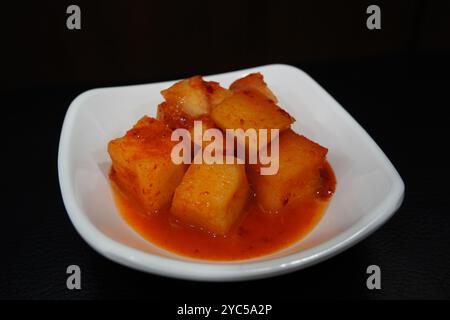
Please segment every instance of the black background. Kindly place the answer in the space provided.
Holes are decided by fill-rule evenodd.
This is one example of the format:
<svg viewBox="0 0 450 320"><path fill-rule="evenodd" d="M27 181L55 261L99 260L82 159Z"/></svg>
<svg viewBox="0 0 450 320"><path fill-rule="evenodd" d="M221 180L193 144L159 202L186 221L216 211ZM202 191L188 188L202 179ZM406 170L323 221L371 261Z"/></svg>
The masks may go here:
<svg viewBox="0 0 450 320"><path fill-rule="evenodd" d="M445 112L449 105L450 4L443 1L256 1L185 1L180 3L171 1L57 1L53 2L36 1L4 4L0 6L1 58L2 154L3 192L1 230L0 299L106 299L129 298L187 301L211 299L234 299L237 303L249 298L267 302L277 298L439 299L450 298L450 222L448 206L447 137L448 119ZM401 208L388 223L370 237L342 254L313 267L287 275L269 279L236 283L206 283L174 280L135 271L110 262L92 250L79 236L69 221L62 202L57 177L57 145L64 115L70 102L83 91L98 86L144 83L235 70L269 63L288 63L305 70L339 101L370 134L396 166L406 185L405 200ZM366 287L366 267L371 264L380 265L382 272L382 290L370 292ZM66 267L73 263L82 268L82 291L66 290ZM65 27L68 4L79 4L82 14L82 30L72 32ZM366 9L369 4L379 4L382 15L382 29L371 31L366 28Z"/></svg>

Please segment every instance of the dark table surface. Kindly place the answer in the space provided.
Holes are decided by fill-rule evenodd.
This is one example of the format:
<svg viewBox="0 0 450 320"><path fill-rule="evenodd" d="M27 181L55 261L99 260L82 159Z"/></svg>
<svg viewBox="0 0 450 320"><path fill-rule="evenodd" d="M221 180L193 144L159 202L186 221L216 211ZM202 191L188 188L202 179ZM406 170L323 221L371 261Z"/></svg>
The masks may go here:
<svg viewBox="0 0 450 320"><path fill-rule="evenodd" d="M389 299L400 298L435 299L450 298L450 221L447 200L448 175L446 153L449 122L445 112L450 106L448 98L448 57L443 55L416 54L374 58L296 64L314 78L354 116L386 153L403 177L406 187L405 202L392 219L367 239L341 254L313 267L286 275L269 279L235 283L206 283L176 280L143 273L119 265L100 256L80 238L68 218L61 197L57 176L57 151L60 131L67 107L77 95L92 86L78 87L30 88L2 93L3 135L2 151L4 180L1 241L2 259L0 266L0 298L27 299L92 299L125 298L209 299L262 299L266 301L275 298L350 298ZM366 267L372 264L380 265L382 273L382 290L371 291L366 288ZM82 272L82 290L67 290L66 285L66 267L72 264L80 265Z"/></svg>

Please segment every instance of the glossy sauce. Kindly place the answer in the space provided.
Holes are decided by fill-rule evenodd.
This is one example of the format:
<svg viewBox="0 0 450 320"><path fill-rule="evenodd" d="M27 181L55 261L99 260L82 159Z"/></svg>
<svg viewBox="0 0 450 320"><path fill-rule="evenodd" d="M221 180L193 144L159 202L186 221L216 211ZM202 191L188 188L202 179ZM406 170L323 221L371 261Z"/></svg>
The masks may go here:
<svg viewBox="0 0 450 320"><path fill-rule="evenodd" d="M180 223L170 214L169 210L148 214L123 193L119 189L114 181L114 173L111 172L110 176L116 203L125 221L137 232L143 237L154 244L169 251L182 255L200 259L228 261L253 258L275 252L294 243L309 233L320 220L334 191L336 182L331 166L327 163L321 171L321 186L313 198L294 201L288 204L280 213L267 213L262 211L257 204L254 197L249 200L243 218L227 236L215 236L198 228Z"/></svg>

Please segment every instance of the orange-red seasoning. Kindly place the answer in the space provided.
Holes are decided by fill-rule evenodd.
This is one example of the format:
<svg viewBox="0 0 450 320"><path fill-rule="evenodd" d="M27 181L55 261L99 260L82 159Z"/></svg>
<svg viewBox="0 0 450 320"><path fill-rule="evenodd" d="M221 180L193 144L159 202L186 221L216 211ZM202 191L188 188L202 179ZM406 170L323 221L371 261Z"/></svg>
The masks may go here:
<svg viewBox="0 0 450 320"><path fill-rule="evenodd" d="M244 216L241 223L227 236L216 236L194 227L181 224L175 220L168 210L148 215L133 201L120 191L114 182L114 175L110 174L116 203L125 221L143 237L149 241L167 250L182 255L202 259L227 261L253 258L275 252L294 243L310 232L319 221L335 188L336 181L331 167L327 164L324 168L322 174L322 187L314 198L295 201L289 204L280 212L276 214L261 211L253 197L249 202Z"/></svg>

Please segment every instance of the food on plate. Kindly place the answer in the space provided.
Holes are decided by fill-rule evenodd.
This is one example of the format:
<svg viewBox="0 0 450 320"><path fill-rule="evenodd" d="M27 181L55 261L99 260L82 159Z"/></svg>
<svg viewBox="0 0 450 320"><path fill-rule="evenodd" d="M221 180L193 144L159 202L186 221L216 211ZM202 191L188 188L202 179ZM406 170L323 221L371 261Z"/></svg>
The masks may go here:
<svg viewBox="0 0 450 320"><path fill-rule="evenodd" d="M198 76L195 76L188 79L182 80L161 92L167 103L177 107L189 117L194 118L204 115L209 114L212 108L218 104L228 96L232 94L229 90L222 88L217 82L209 81L211 82L204 81L202 77Z"/></svg>
<svg viewBox="0 0 450 320"><path fill-rule="evenodd" d="M241 164L207 164L204 163L200 164L192 164L189 168L175 192L172 203L171 213L182 222L202 227L216 234L222 235L226 234L239 218L249 197L249 186L245 171L245 166Z"/></svg>
<svg viewBox="0 0 450 320"><path fill-rule="evenodd" d="M189 131L191 137L194 137L194 121L201 121L203 131L212 128L216 127L214 122L210 117L210 113L212 109L226 98L232 94L232 92L220 86L219 83L212 81L205 81L199 76L195 76L188 79L179 81L170 87L161 92L166 101L158 105L157 114L157 118L166 124L169 128L174 129L182 128ZM205 142L201 142L202 147L206 146Z"/></svg>
<svg viewBox="0 0 450 320"><path fill-rule="evenodd" d="M294 131L291 127L295 119L278 104L278 100L260 73L252 73L233 82L228 89L213 81L205 81L200 75L179 81L161 92L164 100L158 105L156 119L144 115L123 137L109 141L108 151L112 160L110 178L119 210L126 221L140 234L151 242L176 253L196 258L215 260L236 260L253 258L280 250L305 236L319 221L335 189L336 182L333 171L326 158L328 152L327 148ZM189 136L188 146L195 146L191 155L178 147L180 132ZM240 130L248 135L243 145L236 134L229 140L221 138L230 134L230 130L235 134ZM250 150L256 150L256 158L250 159ZM184 156L176 155L181 149Z"/></svg>
<svg viewBox="0 0 450 320"><path fill-rule="evenodd" d="M211 108L208 95L206 84L200 76L195 76L188 79L178 82L169 88L162 91L161 92L167 103L177 106L188 115L192 117L197 117L205 114L209 114Z"/></svg>
<svg viewBox="0 0 450 320"><path fill-rule="evenodd" d="M225 99L212 110L211 115L212 120L223 130L241 128L245 130L249 128L260 129L273 129L286 130L296 120L281 108L275 104L273 100L269 99L257 91L244 91L237 92Z"/></svg>
<svg viewBox="0 0 450 320"><path fill-rule="evenodd" d="M248 138L248 140L238 142L244 144L247 150L254 150L260 148L259 132L262 128L264 130L277 129L281 131L286 130L296 120L280 107L271 99L261 93L261 90L255 90L251 86L245 90L239 90L230 96L226 98L211 111L211 118L219 128L223 130L230 129L241 129L245 130L252 129L256 130L257 136ZM255 141L254 148L249 148L251 145L250 141ZM266 140L271 141L273 137L269 135ZM264 141L261 146L265 146Z"/></svg>
<svg viewBox="0 0 450 320"><path fill-rule="evenodd" d="M277 174L273 175L261 175L260 170L263 165L259 164L248 165L249 178L255 191L257 202L261 205L264 210L278 212L291 201L303 197L311 197L319 190L321 181L320 178L320 170L325 166L325 158L328 150L303 136L299 135L292 130L288 129L280 134L279 141L279 170Z"/></svg>
<svg viewBox="0 0 450 320"><path fill-rule="evenodd" d="M108 151L112 160L112 170L117 184L135 200L141 204L150 214L169 207L175 189L181 181L187 166L183 164L179 165L173 163L170 156L172 148L175 143L170 140L172 130L158 120L148 117L142 117L123 137L110 141L108 145Z"/></svg>
<svg viewBox="0 0 450 320"><path fill-rule="evenodd" d="M275 103L279 102L276 97L268 87L263 78L262 74L258 73L252 73L248 75L233 82L230 86L230 90L234 92L249 91L256 91L263 95L267 98L271 100Z"/></svg>

